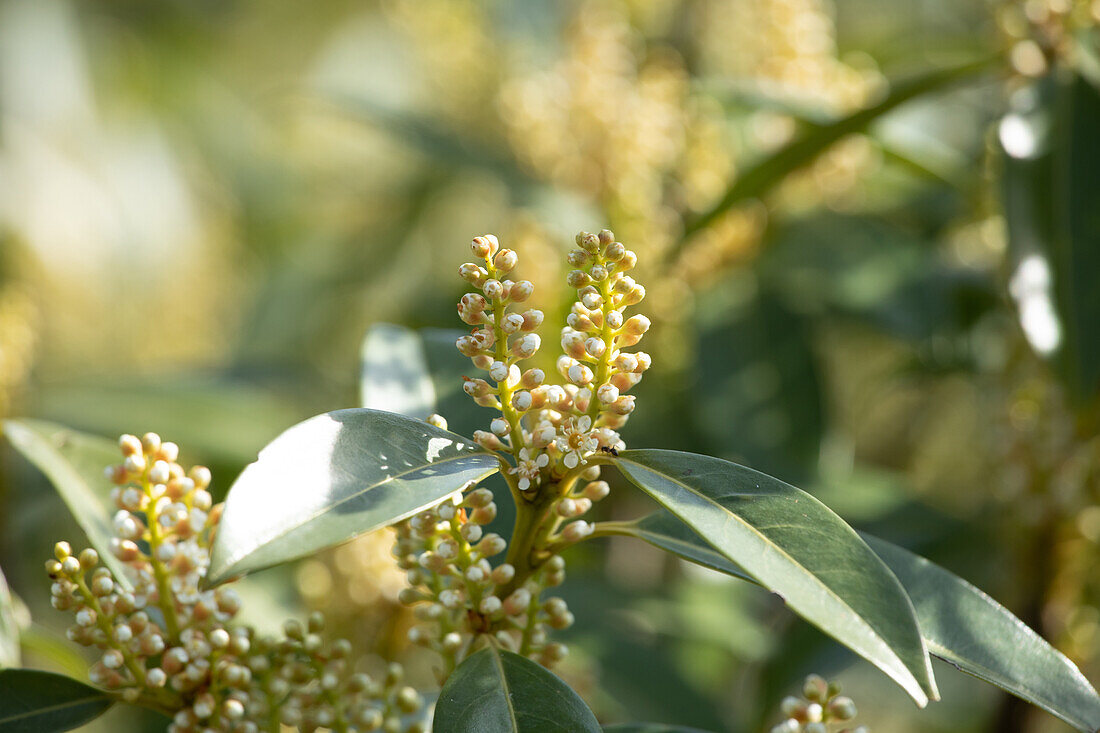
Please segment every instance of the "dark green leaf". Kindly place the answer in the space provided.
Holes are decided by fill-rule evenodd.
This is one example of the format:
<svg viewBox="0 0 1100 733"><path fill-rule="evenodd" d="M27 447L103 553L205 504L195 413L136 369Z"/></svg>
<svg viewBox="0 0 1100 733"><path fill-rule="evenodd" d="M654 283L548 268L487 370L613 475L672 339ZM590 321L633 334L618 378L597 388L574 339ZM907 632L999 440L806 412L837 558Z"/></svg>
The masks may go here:
<svg viewBox="0 0 1100 733"><path fill-rule="evenodd" d="M122 564L110 550L110 542L115 535L112 518L116 509L110 499L110 482L104 478L104 468L121 462L121 455L116 444L109 440L77 432L56 424L38 420L21 419L3 421L4 431L12 445L47 476L62 498L104 563L109 567L119 583L129 590L132 586Z"/></svg>
<svg viewBox="0 0 1100 733"><path fill-rule="evenodd" d="M1009 236L1010 250L1015 267L1010 290L1018 305L1022 328L1036 352L1053 357L1057 371L1076 403L1089 406L1100 390L1100 339L1095 338L1095 325L1100 319L1100 289L1095 287L1095 274L1100 271L1100 188L1096 184L1096 172L1100 167L1100 89L1080 75L1057 68L1050 76L1037 82L1029 95L1015 95L1015 108L1000 122L999 136L1003 151L1003 205Z"/></svg>
<svg viewBox="0 0 1100 733"><path fill-rule="evenodd" d="M114 703L113 699L106 693L64 676L36 670L22 669L0 669L0 733L48 733L71 730L101 715Z"/></svg>
<svg viewBox="0 0 1100 733"><path fill-rule="evenodd" d="M976 587L924 558L883 540L863 533L865 540L896 574L913 600L922 632L931 653L963 671L982 679L1040 707L1086 733L1100 729L1100 697L1076 666L1006 609Z"/></svg>
<svg viewBox="0 0 1100 733"><path fill-rule="evenodd" d="M401 520L461 489L466 483L483 479L500 468L498 459L462 437L417 420L387 412L362 408L333 411L310 419L287 430L261 451L257 461L249 465L229 490L224 514L216 535L207 582L212 586L242 574L295 559Z"/></svg>
<svg viewBox="0 0 1100 733"><path fill-rule="evenodd" d="M16 615L14 602L4 574L0 570L0 668L11 667L17 667L20 663L20 630Z"/></svg>
<svg viewBox="0 0 1100 733"><path fill-rule="evenodd" d="M418 333L402 326L390 324L377 324L368 331L361 348L360 398L362 407L392 412L423 420L435 411L436 398L421 339Z"/></svg>
<svg viewBox="0 0 1100 733"><path fill-rule="evenodd" d="M914 604L921 632L931 653L961 670L997 686L1040 707L1087 733L1100 729L1100 697L1072 663L997 602L961 578L919 556L865 532L860 535L902 582ZM673 516L661 511L625 525L615 533L635 536L692 562L738 577L753 580Z"/></svg>
<svg viewBox="0 0 1100 733"><path fill-rule="evenodd" d="M940 90L957 82L982 73L990 67L990 60L986 59L950 68L937 70L911 80L895 83L890 92L881 102L829 124L816 125L784 147L741 173L720 201L710 210L689 222L685 232L689 235L705 227L740 202L767 194L790 173L811 162L834 143L848 135L864 131L873 121L902 104L918 96Z"/></svg>
<svg viewBox="0 0 1100 733"><path fill-rule="evenodd" d="M466 659L448 679L441 692L436 707L433 729L434 733L597 733L600 729L597 720L581 698L554 674L525 657L490 646Z"/></svg>
<svg viewBox="0 0 1100 733"><path fill-rule="evenodd" d="M909 598L895 576L845 522L810 495L775 478L729 462L706 456L662 450L624 451L615 462L624 475L696 531L719 552L782 597L793 610L880 668L908 692L920 707L937 696L930 663Z"/></svg>

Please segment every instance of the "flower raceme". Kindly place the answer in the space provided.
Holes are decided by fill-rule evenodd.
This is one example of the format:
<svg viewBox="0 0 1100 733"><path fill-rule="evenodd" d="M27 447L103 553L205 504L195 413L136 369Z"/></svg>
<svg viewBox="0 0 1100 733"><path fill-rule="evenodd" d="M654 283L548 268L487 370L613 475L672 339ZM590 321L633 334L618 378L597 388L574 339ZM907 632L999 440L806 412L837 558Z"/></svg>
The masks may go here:
<svg viewBox="0 0 1100 733"><path fill-rule="evenodd" d="M128 584L100 565L98 552L90 548L75 554L67 541L55 545L55 558L46 563L54 608L73 612L75 622L66 633L70 640L103 651L89 672L91 681L130 702L153 707L171 716L170 733L221 731L241 733L278 729L282 725L312 729L423 731L418 722L403 723L400 717L421 707L420 696L410 687L401 687L401 666L392 664L383 682L352 671L349 642L322 640L323 615L313 614L305 626L296 621L287 622L283 640L256 635L251 628L232 623L242 604L233 588L199 589L209 567L211 540L221 518L221 505L212 505L209 470L198 465L186 472L177 462L179 447L150 432L140 439L128 434L119 439L123 462L107 468L106 475L116 485L111 496L117 508L110 550L125 566Z"/></svg>

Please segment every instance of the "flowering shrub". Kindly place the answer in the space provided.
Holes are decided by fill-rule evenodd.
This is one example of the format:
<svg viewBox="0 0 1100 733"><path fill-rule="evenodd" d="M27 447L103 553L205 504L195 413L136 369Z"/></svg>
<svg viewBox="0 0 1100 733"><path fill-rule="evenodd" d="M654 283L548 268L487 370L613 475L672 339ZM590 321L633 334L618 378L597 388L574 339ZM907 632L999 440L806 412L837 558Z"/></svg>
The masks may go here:
<svg viewBox="0 0 1100 733"><path fill-rule="evenodd" d="M638 258L607 231L578 234L567 281L577 294L561 334L554 382L536 364L544 313L524 306L534 293L530 281L509 279L519 257L489 234L472 240L476 261L461 265L460 276L475 289L458 302L459 318L474 329L455 344L488 378L465 379L465 393L495 415L469 439L450 432L439 414L406 415L366 408L334 411L296 425L267 446L235 482L224 505L211 503L209 470L180 466L177 447L153 434L119 439L123 462L106 470L114 506L113 537L88 524L94 548L76 554L62 541L47 565L55 608L74 613L70 640L103 651L88 675L95 687L27 670L0 671L0 730L63 730L89 720L117 699L172 714L171 731L352 730L419 731L428 726L422 694L405 685L398 664L377 681L359 672L349 643L322 637L324 618L287 622L283 639L268 638L232 621L241 603L227 582L241 575L305 556L379 527L395 527L394 557L409 581L401 596L418 618L408 639L437 653L440 689L430 722L433 731L598 731L600 724L580 696L548 670L568 652L552 635L577 621L562 599L546 593L566 580L563 550L591 538L618 534L638 538L690 561L766 587L781 596L792 610L882 670L921 707L938 697L930 653L1007 690L1087 732L1100 723L1100 698L1073 665L1004 609L964 581L901 548L854 530L811 495L770 476L712 457L659 449L629 450L620 433L635 409L634 388L651 365L649 354L634 349L651 326L648 317L625 312L643 301L646 289L629 275ZM855 704L823 679L811 675L801 697L784 699L775 732L834 732L855 718ZM611 467L662 506L657 513L629 522L591 522L583 518L612 489L601 473ZM6 427L11 440L65 490L64 453L40 423L12 421ZM505 499L515 505L516 518L510 538L486 530ZM510 496L496 496L479 482L500 472Z"/></svg>

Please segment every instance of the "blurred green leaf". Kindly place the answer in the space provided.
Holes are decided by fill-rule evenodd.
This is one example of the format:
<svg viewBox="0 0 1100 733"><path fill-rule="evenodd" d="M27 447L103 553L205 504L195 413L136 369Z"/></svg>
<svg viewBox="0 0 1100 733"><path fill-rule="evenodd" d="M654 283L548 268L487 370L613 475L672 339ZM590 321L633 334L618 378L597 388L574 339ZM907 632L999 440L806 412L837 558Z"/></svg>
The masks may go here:
<svg viewBox="0 0 1100 733"><path fill-rule="evenodd" d="M207 583L214 586L233 577L295 559L348 540L360 534L397 522L461 489L467 482L480 480L500 469L498 459L460 436L405 416L362 408L333 411L299 423L267 445L231 486L213 548Z"/></svg>
<svg viewBox="0 0 1100 733"><path fill-rule="evenodd" d="M1100 188L1095 179L1100 166L1100 90L1079 74L1056 68L1049 76L1014 98L1014 107L998 126L1003 160L1002 198L1014 268L1010 291L1017 303L1022 327L1034 349L1044 356L1053 356L1056 369L1072 397L1080 406L1092 405L1100 389L1100 339L1096 339L1096 325L1100 320L1100 290L1095 285L1096 272L1100 272Z"/></svg>
<svg viewBox="0 0 1100 733"><path fill-rule="evenodd" d="M963 671L993 684L1049 712L1086 733L1100 729L1100 697L1076 666L1006 609L976 587L924 558L883 540L864 534L864 539L895 573L913 600L922 632L931 653Z"/></svg>
<svg viewBox="0 0 1100 733"><path fill-rule="evenodd" d="M2 570L0 570L0 668L11 667L17 667L21 664L20 651L20 631L17 619L13 598Z"/></svg>
<svg viewBox="0 0 1100 733"><path fill-rule="evenodd" d="M1072 662L984 592L928 560L873 535L860 532L863 539L899 579L914 604L920 629L930 653L967 673L1003 689L1047 711L1084 732L1093 733L1100 727L1100 697ZM613 533L635 536L687 560L739 578L757 582L672 515L662 511L623 525Z"/></svg>
<svg viewBox="0 0 1100 733"><path fill-rule="evenodd" d="M846 523L812 496L777 479L736 464L706 456L662 450L623 451L614 464L629 479L693 529L724 556L754 576L762 585L782 596L791 609L880 668L897 683L921 706L938 697L927 652L909 598L896 578Z"/></svg>
<svg viewBox="0 0 1100 733"><path fill-rule="evenodd" d="M110 483L104 476L104 468L121 462L121 456L115 442L68 429L62 426L40 420L21 419L3 421L4 431L12 445L46 475L63 499L73 516L104 563L110 568L117 582L129 590L133 588L123 565L111 551L111 540L116 536L112 519L116 508L111 501L109 489Z"/></svg>
<svg viewBox="0 0 1100 733"><path fill-rule="evenodd" d="M57 670L74 679L87 680L90 666L80 654L75 646L61 633L33 621L31 624L22 630L20 638L21 645L27 658L42 666Z"/></svg>
<svg viewBox="0 0 1100 733"><path fill-rule="evenodd" d="M696 727L685 727L681 725L666 725L663 723L617 723L613 725L604 725L604 733L708 733Z"/></svg>
<svg viewBox="0 0 1100 733"><path fill-rule="evenodd" d="M106 693L64 676L36 670L22 669L0 669L0 733L48 733L71 730L101 715L113 704L114 700Z"/></svg>
<svg viewBox="0 0 1100 733"><path fill-rule="evenodd" d="M984 59L954 67L933 71L913 79L894 83L886 97L876 104L829 124L813 125L789 144L740 173L725 195L713 208L688 222L685 232L688 236L707 226L740 202L767 194L789 174L809 163L833 144L848 135L864 131L875 120L902 104L921 95L941 90L951 85L984 73L991 65L992 59Z"/></svg>
<svg viewBox="0 0 1100 733"><path fill-rule="evenodd" d="M491 645L467 658L446 681L437 703L433 726L434 733L597 733L601 730L595 717L584 702L573 690L554 674L527 658Z"/></svg>
<svg viewBox="0 0 1100 733"><path fill-rule="evenodd" d="M417 332L399 325L389 324L377 324L369 329L361 348L360 402L362 407L391 412L422 420L435 411L436 398L424 351L422 340Z"/></svg>

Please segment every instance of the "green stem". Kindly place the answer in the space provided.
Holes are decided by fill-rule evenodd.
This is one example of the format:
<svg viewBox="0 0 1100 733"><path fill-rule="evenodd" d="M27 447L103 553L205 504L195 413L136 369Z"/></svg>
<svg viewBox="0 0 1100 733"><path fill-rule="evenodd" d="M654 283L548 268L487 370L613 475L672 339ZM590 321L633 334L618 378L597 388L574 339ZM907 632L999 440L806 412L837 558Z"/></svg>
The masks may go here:
<svg viewBox="0 0 1100 733"><path fill-rule="evenodd" d="M175 645L179 639L179 624L173 596L169 585L167 569L157 556L157 552L164 540L156 513L156 500L152 495L152 491L147 476L142 477L142 488L148 499L145 513L149 534L150 555L149 559L154 571L154 575L158 591L158 604L163 614L170 641Z"/></svg>

